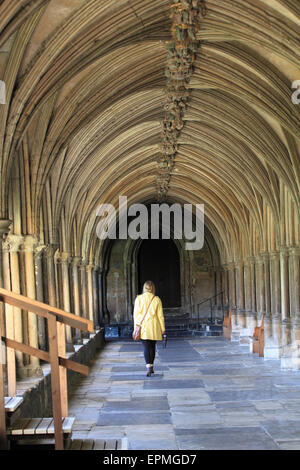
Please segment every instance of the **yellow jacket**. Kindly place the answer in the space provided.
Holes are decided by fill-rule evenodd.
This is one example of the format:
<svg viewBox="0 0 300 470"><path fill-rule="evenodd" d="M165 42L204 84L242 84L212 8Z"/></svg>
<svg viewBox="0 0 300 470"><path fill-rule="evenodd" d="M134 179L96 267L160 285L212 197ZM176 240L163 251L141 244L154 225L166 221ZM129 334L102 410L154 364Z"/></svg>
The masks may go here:
<svg viewBox="0 0 300 470"><path fill-rule="evenodd" d="M165 325L163 311L162 307L162 303L159 297L155 296L149 308L146 316L142 324L141 333L141 339L162 340L162 334L165 330ZM146 291L145 293L137 296L135 301L134 310L134 329L138 323L140 324L153 296L154 295Z"/></svg>

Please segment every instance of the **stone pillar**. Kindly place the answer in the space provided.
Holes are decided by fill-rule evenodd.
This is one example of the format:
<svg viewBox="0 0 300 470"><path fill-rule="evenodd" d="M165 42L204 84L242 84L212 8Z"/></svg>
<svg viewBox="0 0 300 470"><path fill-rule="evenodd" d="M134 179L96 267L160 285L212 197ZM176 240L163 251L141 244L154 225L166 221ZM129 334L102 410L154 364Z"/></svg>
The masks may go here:
<svg viewBox="0 0 300 470"><path fill-rule="evenodd" d="M86 272L87 274L86 268L86 264L83 260L79 265L80 279L81 300L82 316L82 317L88 319L88 311L87 292L87 285ZM82 332L82 337L85 338L89 338L89 333L87 332Z"/></svg>
<svg viewBox="0 0 300 470"><path fill-rule="evenodd" d="M47 277L48 295L48 299L49 305L54 306L52 307L57 307L56 281L55 270L54 258L57 247L56 245L52 244L48 245L45 251L47 268Z"/></svg>
<svg viewBox="0 0 300 470"><path fill-rule="evenodd" d="M223 269L223 306L226 310L227 309L229 304L228 291L228 267L229 266L225 265L223 267L224 271Z"/></svg>
<svg viewBox="0 0 300 470"><path fill-rule="evenodd" d="M93 270L93 294L94 304L93 308L94 312L94 323L95 329L99 329L100 325L99 318L99 290L98 284L99 270L99 266L95 266Z"/></svg>
<svg viewBox="0 0 300 470"><path fill-rule="evenodd" d="M291 344L284 348L284 354L281 360L281 364L282 368L289 368L300 370L300 301L299 297L300 293L299 285L300 279L300 247L291 247L289 250L289 292L290 314L291 336Z"/></svg>
<svg viewBox="0 0 300 470"><path fill-rule="evenodd" d="M34 259L35 272L36 292L36 299L41 302L45 302L44 295L44 288L43 279L44 277L42 260L43 254L46 247L45 245L40 245L35 248ZM40 317L37 318L38 324L38 336L39 346L41 350L46 350L47 346L46 329L46 322L44 318Z"/></svg>
<svg viewBox="0 0 300 470"><path fill-rule="evenodd" d="M4 238L9 232L10 227L12 223L12 221L8 220L2 220L4 219L0 220L0 287L4 287L3 273L2 254L2 249L4 241Z"/></svg>
<svg viewBox="0 0 300 470"><path fill-rule="evenodd" d="M229 304L232 310L232 318L231 316L232 329L231 340L234 341L239 341L239 332L238 319L237 306L236 283L236 274L235 263L233 262L228 263L229 269Z"/></svg>
<svg viewBox="0 0 300 470"><path fill-rule="evenodd" d="M4 286L7 289L19 294L21 293L20 284L19 253L21 244L23 243L24 238L20 235L9 234L3 247L4 252L3 255L3 264ZM21 308L13 307L6 305L6 328L10 338L14 339L18 342L23 343L24 339L23 332L23 320ZM24 357L22 353L16 350L15 354L17 367L17 376L21 378L27 377L27 372L24 365Z"/></svg>
<svg viewBox="0 0 300 470"><path fill-rule="evenodd" d="M265 359L277 359L281 357L281 298L280 293L281 289L280 284L280 256L279 252L273 252L269 254L270 268L270 310L269 321L271 325L270 330L271 328L270 335L265 338L265 348L264 355Z"/></svg>
<svg viewBox="0 0 300 470"><path fill-rule="evenodd" d="M267 252L262 252L261 255L263 260L264 272L265 299L265 308L264 329L265 351L272 345L272 324L271 301L270 277L270 254ZM268 352L266 352L267 356L265 355L265 359L268 358Z"/></svg>
<svg viewBox="0 0 300 470"><path fill-rule="evenodd" d="M71 262L72 270L72 282L73 288L74 314L80 316L81 316L80 294L79 283L79 275L78 271L79 265L83 258L79 257L73 257ZM75 335L74 342L77 344L82 344L82 333L79 329L75 329Z"/></svg>
<svg viewBox="0 0 300 470"><path fill-rule="evenodd" d="M264 266L263 259L259 254L256 258L256 289L257 299L256 297L258 315L257 320L257 324L260 325L260 322L262 317L265 313L265 285Z"/></svg>
<svg viewBox="0 0 300 470"><path fill-rule="evenodd" d="M61 273L62 291L63 307L64 311L69 312L71 311L70 294L70 284L69 273L70 253L62 252L60 256ZM66 352L74 352L72 333L72 328L67 324L65 328L66 332Z"/></svg>
<svg viewBox="0 0 300 470"><path fill-rule="evenodd" d="M244 300L245 314L247 333L249 337L253 334L255 325L255 320L252 307L252 287L251 280L252 282L251 275L251 258L248 257L244 263Z"/></svg>
<svg viewBox="0 0 300 470"><path fill-rule="evenodd" d="M284 347L291 343L291 338L290 308L289 289L289 253L287 247L281 247L280 252L280 269L281 301L282 328L282 346Z"/></svg>
<svg viewBox="0 0 300 470"><path fill-rule="evenodd" d="M100 327L104 326L104 310L103 291L103 270L100 266L99 271L99 276L98 280L99 290L99 321Z"/></svg>
<svg viewBox="0 0 300 470"><path fill-rule="evenodd" d="M254 256L252 256L248 258L250 262L250 268L251 284L250 282L251 288L251 304L253 319L253 329L255 325L256 327L257 310L256 291L256 274L255 263L256 261Z"/></svg>
<svg viewBox="0 0 300 470"><path fill-rule="evenodd" d="M292 341L294 345L300 345L300 303L299 296L300 268L299 264L300 254L300 248L292 247L290 250L290 255L289 259L290 271L289 275L290 281L290 309L292 325Z"/></svg>
<svg viewBox="0 0 300 470"><path fill-rule="evenodd" d="M108 310L107 303L107 270L105 267L103 270L103 313L104 324L110 324L110 314Z"/></svg>
<svg viewBox="0 0 300 470"><path fill-rule="evenodd" d="M87 272L87 283L88 303L88 319L94 322L94 304L93 285L93 272L94 266L93 264L89 264L86 268Z"/></svg>
<svg viewBox="0 0 300 470"><path fill-rule="evenodd" d="M240 337L244 337L243 341L245 341L245 336L248 340L249 333L246 327L245 307L244 294L244 268L243 261L241 260L236 263L236 282L237 304L237 319Z"/></svg>
<svg viewBox="0 0 300 470"><path fill-rule="evenodd" d="M24 242L22 246L22 253L24 257L25 265L26 296L34 300L36 299L36 289L35 270L34 255L37 244L37 238L31 235L27 235L24 239ZM28 311L28 335L29 345L34 348L39 349L39 344L38 317L35 313ZM27 367L29 376L42 376L42 372L38 358L30 355L30 363Z"/></svg>

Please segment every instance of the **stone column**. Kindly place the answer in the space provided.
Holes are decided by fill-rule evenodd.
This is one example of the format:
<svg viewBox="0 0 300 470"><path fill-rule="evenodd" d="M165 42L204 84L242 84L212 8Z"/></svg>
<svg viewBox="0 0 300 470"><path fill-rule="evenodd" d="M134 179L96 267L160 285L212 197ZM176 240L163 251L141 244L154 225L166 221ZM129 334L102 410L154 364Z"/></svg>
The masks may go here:
<svg viewBox="0 0 300 470"><path fill-rule="evenodd" d="M223 292L224 290L223 297L223 305L225 309L227 309L229 304L228 291L228 266L224 264L223 269L224 269L223 274Z"/></svg>
<svg viewBox="0 0 300 470"><path fill-rule="evenodd" d="M252 296L251 273L251 258L247 257L244 263L244 293L245 309L246 329L247 327L248 336L251 336L253 334L255 325L255 319L253 314L252 303Z"/></svg>
<svg viewBox="0 0 300 470"><path fill-rule="evenodd" d="M300 268L299 264L300 254L300 248L296 247L292 247L290 250L289 264L290 268L289 276L290 280L290 308L292 324L292 340L294 344L300 345L300 301L299 297L300 289L299 291L300 273Z"/></svg>
<svg viewBox="0 0 300 470"><path fill-rule="evenodd" d="M300 247L291 247L289 250L289 292L290 314L291 338L291 344L284 348L284 353L281 359L281 368L290 368L300 370L300 301L299 297L300 293L299 285L300 279Z"/></svg>
<svg viewBox="0 0 300 470"><path fill-rule="evenodd" d="M216 270L216 294L220 294L215 298L215 313L216 317L219 317L218 312L222 310L222 295L221 293L223 289L222 288L222 271L221 267Z"/></svg>
<svg viewBox="0 0 300 470"><path fill-rule="evenodd" d="M266 338L265 343L265 350L264 355L265 359L277 359L281 357L281 304L280 289L281 291L280 282L280 256L279 252L271 252L269 257L270 261L270 305L271 313L269 317L271 325L271 335Z"/></svg>
<svg viewBox="0 0 300 470"><path fill-rule="evenodd" d="M104 310L103 311L103 315L104 323L106 324L110 324L110 314L108 310L107 303L107 270L105 267L103 270L103 306Z"/></svg>
<svg viewBox="0 0 300 470"><path fill-rule="evenodd" d="M281 247L280 252L280 274L281 296L281 304L282 326L282 346L284 347L291 343L291 338L290 308L289 289L289 252L287 247Z"/></svg>
<svg viewBox="0 0 300 470"><path fill-rule="evenodd" d="M256 297L258 315L257 320L257 324L259 325L262 317L265 313L265 283L264 266L263 259L259 254L256 258L256 289L257 299Z"/></svg>
<svg viewBox="0 0 300 470"><path fill-rule="evenodd" d="M253 327L256 326L257 311L256 292L256 274L255 263L256 261L254 256L252 256L248 258L250 262L250 266L251 286L251 304L253 319Z"/></svg>
<svg viewBox="0 0 300 470"><path fill-rule="evenodd" d="M26 235L22 247L22 253L24 257L25 265L25 271L26 293L27 297L34 300L36 299L36 285L35 276L34 253L37 243L37 238L31 235ZM28 335L29 345L34 348L38 349L39 345L38 322L38 316L34 313L28 311ZM30 355L30 362L27 367L29 376L42 376L42 371L40 365L39 358Z"/></svg>
<svg viewBox="0 0 300 470"><path fill-rule="evenodd" d="M79 275L78 271L79 265L83 258L79 257L73 257L72 260L71 264L72 268L73 291L74 309L74 314L80 316L81 316L80 294L79 283ZM78 344L82 344L82 333L79 329L75 329L75 343Z"/></svg>
<svg viewBox="0 0 300 470"><path fill-rule="evenodd" d="M104 326L104 309L103 290L103 270L100 266L99 271L99 321L100 327Z"/></svg>
<svg viewBox="0 0 300 470"><path fill-rule="evenodd" d="M40 245L35 248L34 259L35 271L36 293L36 299L41 302L45 302L44 295L44 288L43 279L44 277L42 260L43 254L46 247L45 245ZM38 316L38 335L39 345L40 349L46 350L47 346L46 331L46 322L44 318Z"/></svg>
<svg viewBox="0 0 300 470"><path fill-rule="evenodd" d="M93 285L93 272L94 266L93 264L89 264L86 268L87 272L87 282L88 302L88 319L94 322L94 304Z"/></svg>
<svg viewBox="0 0 300 470"><path fill-rule="evenodd" d="M70 253L66 252L62 252L60 256L61 271L62 291L63 307L64 311L69 312L71 311L70 296L70 284L69 273ZM66 332L66 352L74 352L72 333L72 328L67 324L65 328Z"/></svg>
<svg viewBox="0 0 300 470"><path fill-rule="evenodd" d="M3 269L3 256L2 254L4 241L4 237L8 234L10 226L12 222L8 220L0 220L0 287L4 288ZM4 316L3 303L0 303L0 321L3 320L2 328L3 327L4 329L4 324L5 324L4 320ZM9 284L9 289L10 287L10 282Z"/></svg>
<svg viewBox="0 0 300 470"><path fill-rule="evenodd" d="M241 260L235 264L236 269L236 282L237 304L237 319L240 337L248 337L249 333L246 328L245 306L244 297L244 266L242 260Z"/></svg>
<svg viewBox="0 0 300 470"><path fill-rule="evenodd" d="M23 236L11 234L7 237L3 248L5 253L3 253L3 261L4 287L7 289L19 294L21 293L20 284L20 279L19 256L20 247L24 240ZM10 331L10 336L18 342L23 343L24 339L23 332L23 318L21 308L13 307L6 305L6 326L8 331ZM15 352L17 368L17 376L23 378L27 376L27 372L24 365L24 357L22 353L18 351Z"/></svg>
<svg viewBox="0 0 300 470"><path fill-rule="evenodd" d="M228 265L229 269L229 304L232 310L232 315L231 319L232 327L232 331L231 340L234 341L239 341L239 331L238 322L237 305L236 284L236 280L235 263L231 261Z"/></svg>
<svg viewBox="0 0 300 470"><path fill-rule="evenodd" d="M265 351L271 346L272 342L272 324L271 301L270 277L270 254L267 252L263 252L261 255L263 260L264 272L265 299L265 308L264 329ZM268 358L268 352L266 352L265 359Z"/></svg>
<svg viewBox="0 0 300 470"><path fill-rule="evenodd" d="M87 292L87 285L86 272L87 274L86 267L86 262L82 261L79 266L80 278L81 301L82 313L82 317L88 319L88 311ZM82 332L82 337L85 338L89 338L89 333L87 332Z"/></svg>
<svg viewBox="0 0 300 470"><path fill-rule="evenodd" d="M48 295L48 299L49 305L54 306L52 307L57 307L56 281L55 270L54 257L57 249L56 245L52 244L48 245L45 251L47 268L47 277Z"/></svg>
<svg viewBox="0 0 300 470"><path fill-rule="evenodd" d="M99 329L100 325L99 318L99 290L98 284L99 270L99 266L95 266L93 270L93 285L94 313L94 321L95 329Z"/></svg>
<svg viewBox="0 0 300 470"><path fill-rule="evenodd" d="M4 241L4 237L9 233L10 226L12 225L12 221L8 220L2 220L4 219L0 220L0 286L3 287L4 287L3 273L2 256L2 249Z"/></svg>

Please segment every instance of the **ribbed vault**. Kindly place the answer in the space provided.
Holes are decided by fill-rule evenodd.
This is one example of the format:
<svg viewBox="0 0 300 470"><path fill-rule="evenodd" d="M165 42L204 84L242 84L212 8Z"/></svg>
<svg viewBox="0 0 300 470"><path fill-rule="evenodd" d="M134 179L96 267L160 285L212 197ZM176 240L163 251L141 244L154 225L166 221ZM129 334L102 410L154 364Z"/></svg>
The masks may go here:
<svg viewBox="0 0 300 470"><path fill-rule="evenodd" d="M0 106L0 140L1 168L0 217L13 221L12 234L34 235L41 245L48 245L94 265L101 265L103 242L96 237L96 210L100 203L111 203L117 207L120 194L128 197L128 204L157 200L156 178L162 142L161 133L166 87L166 41L170 40L170 6L168 0L48 0L28 1L5 0L0 3L0 79L6 82L7 104ZM300 3L290 0L206 0L206 17L199 19L197 38L200 42L192 76L187 85L189 96L167 195L167 202L205 204L206 226L220 253L220 264L224 266L266 252L274 252L284 246L291 247L299 245L300 171L300 147L299 106L292 103L292 82L300 78Z"/></svg>

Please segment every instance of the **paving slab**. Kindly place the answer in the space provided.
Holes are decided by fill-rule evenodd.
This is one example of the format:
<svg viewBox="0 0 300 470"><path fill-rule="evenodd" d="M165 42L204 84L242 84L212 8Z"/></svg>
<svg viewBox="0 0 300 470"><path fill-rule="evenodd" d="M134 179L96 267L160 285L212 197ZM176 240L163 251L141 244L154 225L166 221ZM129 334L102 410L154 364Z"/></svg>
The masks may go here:
<svg viewBox="0 0 300 470"><path fill-rule="evenodd" d="M190 449L223 450L278 450L279 447L270 436L259 427L237 427L239 426L234 427L226 426L227 427L194 429L194 430L186 428L176 429L175 432L178 444L180 449L185 448L187 444Z"/></svg>
<svg viewBox="0 0 300 470"><path fill-rule="evenodd" d="M79 385L73 388L69 402L70 409L75 418L73 438L106 439L129 438L129 449L212 450L296 450L300 449L300 371L281 370L279 360L266 361L250 353L248 348L228 341L221 337L169 339L166 350L158 342L155 364L155 374L147 378L141 343L130 341L120 341L108 342L92 363L89 377L81 380Z"/></svg>

